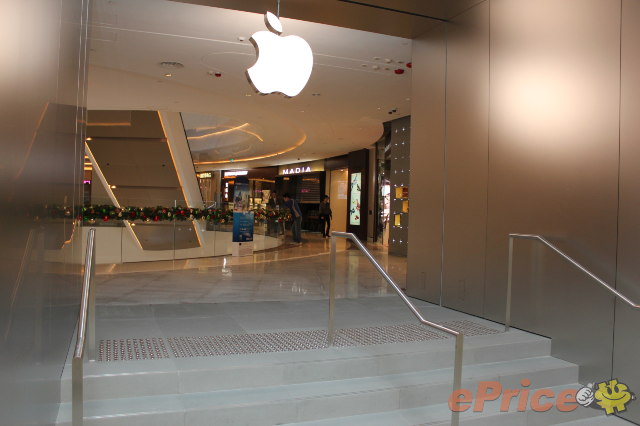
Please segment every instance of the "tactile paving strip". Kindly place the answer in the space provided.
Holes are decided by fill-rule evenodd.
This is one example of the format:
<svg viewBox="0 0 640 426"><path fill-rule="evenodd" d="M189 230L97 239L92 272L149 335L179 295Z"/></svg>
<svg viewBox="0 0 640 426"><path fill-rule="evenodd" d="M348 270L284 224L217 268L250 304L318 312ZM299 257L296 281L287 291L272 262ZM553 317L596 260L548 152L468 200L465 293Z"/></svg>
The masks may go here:
<svg viewBox="0 0 640 426"><path fill-rule="evenodd" d="M456 320L452 321L442 322L441 324L449 328L462 332L465 337L470 336L474 336L494 334L502 333L504 331L494 329L477 323L469 320Z"/></svg>
<svg viewBox="0 0 640 426"><path fill-rule="evenodd" d="M303 330L266 333L223 335L217 336L178 337L141 339L100 340L98 361L111 361L168 358L172 355L177 358L292 351L327 348L327 330ZM452 337L420 324L398 324L400 325L338 329L333 344L338 347L360 346L445 339ZM441 323L448 327L460 331L467 336L472 336L501 333L502 332L468 320L459 320ZM167 351L167 344L171 352Z"/></svg>
<svg viewBox="0 0 640 426"><path fill-rule="evenodd" d="M169 358L170 357L163 338L137 338L131 339L100 340L98 352L98 361L117 361L130 360L153 359Z"/></svg>

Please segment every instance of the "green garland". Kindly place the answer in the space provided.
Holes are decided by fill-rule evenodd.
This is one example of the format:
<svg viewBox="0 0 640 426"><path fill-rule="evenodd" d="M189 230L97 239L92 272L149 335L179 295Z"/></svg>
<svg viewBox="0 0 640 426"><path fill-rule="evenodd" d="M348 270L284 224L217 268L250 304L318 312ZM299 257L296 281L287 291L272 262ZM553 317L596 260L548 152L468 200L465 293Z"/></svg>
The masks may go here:
<svg viewBox="0 0 640 426"><path fill-rule="evenodd" d="M233 211L224 209L204 209L180 207L126 207L120 208L110 205L97 205L82 208L82 221L90 223L128 220L129 221L142 221L147 222L201 220L222 224L233 222ZM292 216L289 210L270 210L259 208L252 210L255 222L262 222L268 220L279 222L290 221ZM58 211L52 212L52 217L68 216L68 208L58 208L63 210L62 214Z"/></svg>

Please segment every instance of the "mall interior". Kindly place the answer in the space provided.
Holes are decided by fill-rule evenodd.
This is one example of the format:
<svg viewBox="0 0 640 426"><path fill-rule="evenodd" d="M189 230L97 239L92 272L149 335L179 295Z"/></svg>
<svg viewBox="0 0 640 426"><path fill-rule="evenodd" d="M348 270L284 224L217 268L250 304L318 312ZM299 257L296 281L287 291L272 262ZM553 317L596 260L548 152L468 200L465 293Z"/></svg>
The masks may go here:
<svg viewBox="0 0 640 426"><path fill-rule="evenodd" d="M640 335L634 325L640 315L640 153L640 0L4 0L0 5L2 113L0 117L0 229L0 425L200 426L261 425L577 425L640 424ZM257 58L275 82L271 90L260 88ZM312 51L312 69L293 48L306 42ZM284 88L298 83L307 68L311 73L293 96ZM269 36L277 47L258 44Z"/></svg>

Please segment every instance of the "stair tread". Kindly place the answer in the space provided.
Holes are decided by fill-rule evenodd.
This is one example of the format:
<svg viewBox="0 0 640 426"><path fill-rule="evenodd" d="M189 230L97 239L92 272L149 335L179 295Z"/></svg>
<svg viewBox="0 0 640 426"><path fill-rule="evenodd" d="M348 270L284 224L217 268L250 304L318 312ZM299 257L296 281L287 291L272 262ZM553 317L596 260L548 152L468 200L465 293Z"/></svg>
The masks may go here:
<svg viewBox="0 0 640 426"><path fill-rule="evenodd" d="M410 426L445 425L450 421L451 413L447 404L443 403L413 408L326 419L285 424L281 426ZM561 419L565 416L569 421L544 423L534 417L548 415L548 413L536 413L529 409L523 412L518 412L515 401L511 404L509 412L501 412L499 408L500 399L496 401L487 401L484 412L474 412L470 410L461 413L460 422L488 418L488 424L516 426L514 425L539 424L554 424L570 426L587 426L605 424L618 425L629 424L623 420L613 417L599 416L596 411L579 407L569 413L563 413L555 412L554 418ZM569 388L578 389L582 387L578 382L564 385L547 387L556 393Z"/></svg>
<svg viewBox="0 0 640 426"><path fill-rule="evenodd" d="M186 394L173 394L93 401L85 401L85 416L92 417L132 415L137 413L160 412L181 412L186 410L209 409L232 406L238 407L282 401L289 401L309 399L320 397L343 396L378 391L396 392L398 388L423 385L427 383L434 386L440 383L448 387L452 377L452 368L445 369L330 381L241 389L226 390ZM549 356L466 366L463 370L463 380L498 380L502 377L516 374L541 372L560 369L573 368L578 369L575 365ZM62 404L62 410L69 412L70 404Z"/></svg>
<svg viewBox="0 0 640 426"><path fill-rule="evenodd" d="M98 377L102 375L122 375L157 373L157 372L168 373L195 370L216 370L246 368L258 368L269 366L290 365L294 363L308 364L316 362L354 359L370 357L419 353L427 354L444 351L453 352L453 339L448 339L375 345L295 351L232 355L209 357L177 358L150 360L98 362L90 362L85 365L85 377ZM508 332L493 335L473 336L465 338L465 354L472 353L474 350L498 346L531 344L548 345L550 339L517 330L512 330ZM473 358L467 361L473 362Z"/></svg>

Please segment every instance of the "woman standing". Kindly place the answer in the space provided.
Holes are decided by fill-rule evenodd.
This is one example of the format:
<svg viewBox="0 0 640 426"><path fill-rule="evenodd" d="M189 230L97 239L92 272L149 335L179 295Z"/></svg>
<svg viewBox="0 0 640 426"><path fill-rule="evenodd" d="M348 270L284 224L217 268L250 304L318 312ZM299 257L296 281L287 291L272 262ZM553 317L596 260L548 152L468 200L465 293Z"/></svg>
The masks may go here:
<svg viewBox="0 0 640 426"><path fill-rule="evenodd" d="M329 196L325 195L320 205L319 212L319 216L322 221L322 233L324 238L330 237L330 226L332 217L332 213L329 202Z"/></svg>

